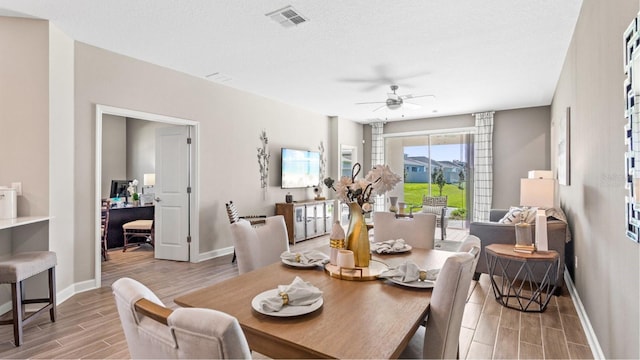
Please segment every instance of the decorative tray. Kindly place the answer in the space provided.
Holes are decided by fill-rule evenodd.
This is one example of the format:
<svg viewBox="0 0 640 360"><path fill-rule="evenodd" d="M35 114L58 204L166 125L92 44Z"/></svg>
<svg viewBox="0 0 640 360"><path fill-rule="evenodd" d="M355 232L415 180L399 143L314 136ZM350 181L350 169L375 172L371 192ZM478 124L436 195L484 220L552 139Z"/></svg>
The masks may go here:
<svg viewBox="0 0 640 360"><path fill-rule="evenodd" d="M390 268L383 262L375 260L370 260L369 267L341 268L336 265L326 264L325 267L325 271L332 277L344 280L364 281L377 280L377 276Z"/></svg>

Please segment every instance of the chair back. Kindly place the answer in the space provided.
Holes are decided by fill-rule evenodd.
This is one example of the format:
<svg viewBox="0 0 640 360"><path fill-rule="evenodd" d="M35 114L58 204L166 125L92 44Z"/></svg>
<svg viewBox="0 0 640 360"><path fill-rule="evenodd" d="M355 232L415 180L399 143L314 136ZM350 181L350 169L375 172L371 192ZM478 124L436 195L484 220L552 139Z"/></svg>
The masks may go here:
<svg viewBox="0 0 640 360"><path fill-rule="evenodd" d="M289 251L288 235L283 215L277 215L265 218L264 225L252 226L248 220L241 219L230 225L232 237L240 274L280 261L280 255L285 251Z"/></svg>
<svg viewBox="0 0 640 360"><path fill-rule="evenodd" d="M150 358L230 359L251 358L249 347L245 337L236 318L216 310L196 308L180 308L172 311L165 308L170 314L166 319L166 324L144 315L136 309L136 303L141 299L145 299L162 307L165 307L155 294L145 286L137 281L129 278L122 278L113 283L112 287L118 311L127 342L131 358L137 359Z"/></svg>
<svg viewBox="0 0 640 360"><path fill-rule="evenodd" d="M480 257L481 244L481 240L477 237L473 235L468 235L467 237L460 247L459 252L467 252L474 256L471 272L474 273Z"/></svg>
<svg viewBox="0 0 640 360"><path fill-rule="evenodd" d="M420 213L415 213L412 218L406 217L396 218L395 213L387 212L373 212L374 236L374 241L378 242L390 240L404 239L406 244L416 248L427 249L434 249L434 242L436 222L436 216L432 214Z"/></svg>
<svg viewBox="0 0 640 360"><path fill-rule="evenodd" d="M458 353L459 337L466 300L472 277L471 267L473 266L474 257L468 253L458 253L449 257L446 261L438 276L437 281L432 293L429 315L427 320L423 350L423 359L451 359L456 358Z"/></svg>
<svg viewBox="0 0 640 360"><path fill-rule="evenodd" d="M423 205L426 206L438 206L438 207L442 206L446 207L447 206L448 196L429 196L423 195Z"/></svg>
<svg viewBox="0 0 640 360"><path fill-rule="evenodd" d="M231 224L235 223L239 221L239 215L237 209L235 205L232 201L229 201L229 203L225 203L225 205L227 212L228 217Z"/></svg>

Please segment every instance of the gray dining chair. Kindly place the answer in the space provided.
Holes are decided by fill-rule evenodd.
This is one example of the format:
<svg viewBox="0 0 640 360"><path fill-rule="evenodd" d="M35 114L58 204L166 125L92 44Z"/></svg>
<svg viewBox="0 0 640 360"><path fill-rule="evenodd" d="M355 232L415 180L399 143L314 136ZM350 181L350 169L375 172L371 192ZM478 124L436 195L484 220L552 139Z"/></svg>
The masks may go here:
<svg viewBox="0 0 640 360"><path fill-rule="evenodd" d="M200 359L251 359L251 354L247 341L236 318L220 311L200 308L180 308L173 310L167 308L152 291L138 281L128 278L120 278L111 285L131 358L136 359L159 359L163 358Z"/></svg>
<svg viewBox="0 0 640 360"><path fill-rule="evenodd" d="M404 239L405 243L415 248L428 249L433 249L434 247L436 216L432 214L420 213L415 214L411 217L404 217L396 218L396 214L391 212L373 212L374 238L374 242L378 242L390 240Z"/></svg>
<svg viewBox="0 0 640 360"><path fill-rule="evenodd" d="M474 256L469 253L456 253L447 259L438 276L432 295L428 316L425 327L419 327L400 357L404 359L452 359L458 356L459 337L468 290L471 282Z"/></svg>

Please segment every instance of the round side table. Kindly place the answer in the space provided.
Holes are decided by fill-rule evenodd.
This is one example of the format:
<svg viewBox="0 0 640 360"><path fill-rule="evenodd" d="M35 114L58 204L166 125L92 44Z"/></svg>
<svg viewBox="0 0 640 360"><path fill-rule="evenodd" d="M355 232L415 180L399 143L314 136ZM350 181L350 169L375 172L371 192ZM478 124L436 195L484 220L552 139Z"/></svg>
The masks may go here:
<svg viewBox="0 0 640 360"><path fill-rule="evenodd" d="M485 247L487 266L495 298L503 306L525 312L543 312L546 308L557 287L558 279L560 272L559 252L553 250L547 251L539 251L529 254L514 251L514 245L508 244L492 244ZM544 275L541 279L533 275L536 267L543 267ZM515 276L509 277L513 272Z"/></svg>

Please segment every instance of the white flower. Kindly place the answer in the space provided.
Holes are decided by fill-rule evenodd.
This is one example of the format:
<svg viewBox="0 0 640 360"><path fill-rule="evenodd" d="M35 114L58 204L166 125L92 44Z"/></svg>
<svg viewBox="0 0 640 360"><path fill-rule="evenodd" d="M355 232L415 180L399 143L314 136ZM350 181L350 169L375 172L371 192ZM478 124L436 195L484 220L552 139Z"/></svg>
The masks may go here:
<svg viewBox="0 0 640 360"><path fill-rule="evenodd" d="M372 208L372 204L368 202L367 202L362 205L362 210L365 212L369 212L373 210Z"/></svg>
<svg viewBox="0 0 640 360"><path fill-rule="evenodd" d="M373 191L375 194L380 195L392 190L401 180L400 176L392 172L388 165L375 165L369 172L365 178L372 183Z"/></svg>

